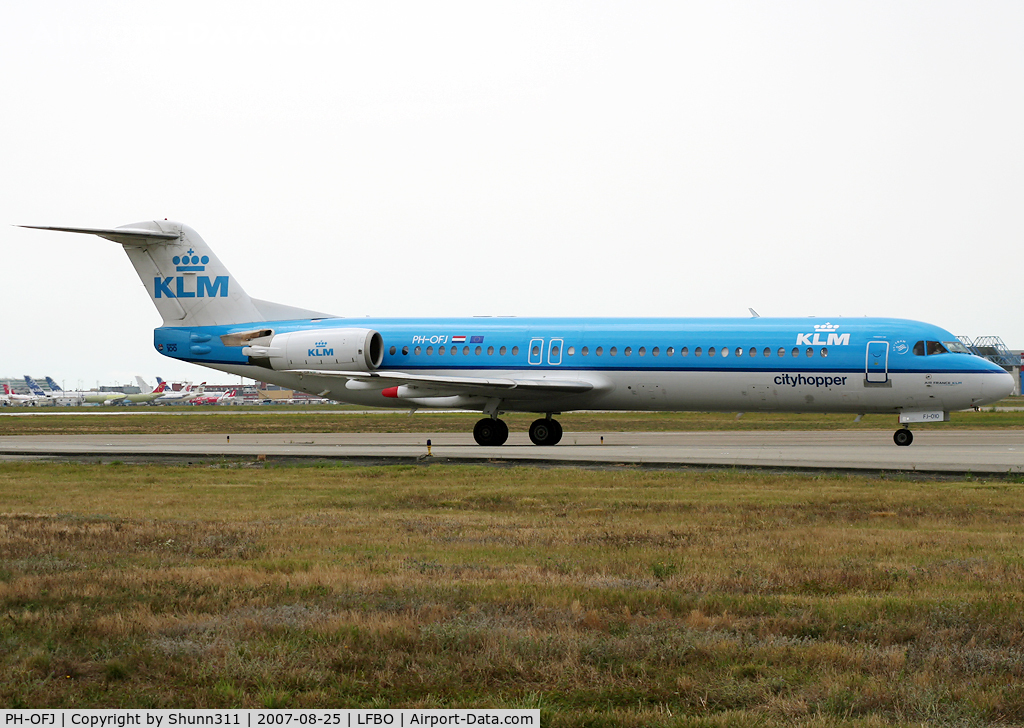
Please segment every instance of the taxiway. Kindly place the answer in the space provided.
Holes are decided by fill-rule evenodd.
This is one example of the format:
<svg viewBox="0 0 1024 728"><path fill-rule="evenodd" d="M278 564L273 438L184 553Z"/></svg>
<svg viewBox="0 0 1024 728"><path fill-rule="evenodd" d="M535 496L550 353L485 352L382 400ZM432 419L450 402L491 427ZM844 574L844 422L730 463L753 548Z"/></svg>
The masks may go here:
<svg viewBox="0 0 1024 728"><path fill-rule="evenodd" d="M96 456L112 458L157 457L196 459L257 457L346 459L359 462L411 462L425 457L429 438L432 456L439 461L476 463L501 461L589 465L604 464L758 467L766 468L1009 474L1024 472L1024 431L934 431L920 430L912 447L895 447L890 431L855 431L821 432L798 431L630 433L616 432L566 432L560 444L551 448L533 446L524 433L512 433L506 446L479 448L468 434L402 434L358 433L197 435L89 435L0 437L0 458L38 458L57 459Z"/></svg>

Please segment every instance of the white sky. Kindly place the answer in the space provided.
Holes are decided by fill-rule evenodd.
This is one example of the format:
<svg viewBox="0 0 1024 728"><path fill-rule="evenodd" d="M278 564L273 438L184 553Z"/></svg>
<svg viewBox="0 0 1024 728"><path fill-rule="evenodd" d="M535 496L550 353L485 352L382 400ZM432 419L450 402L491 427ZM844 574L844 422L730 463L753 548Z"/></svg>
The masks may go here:
<svg viewBox="0 0 1024 728"><path fill-rule="evenodd" d="M252 296L346 315L746 316L749 305L763 315L894 316L926 320L967 336L1001 335L1010 347L1024 347L1021 226L1024 209L1024 8L1021 2L758 2L271 3L5 3L0 11L0 248L2 254L0 376L50 375L70 386L129 382L134 375L229 383L230 377L162 357L152 349L152 329L161 322L120 246L100 238L17 229L13 224L111 227L164 216L194 226Z"/></svg>

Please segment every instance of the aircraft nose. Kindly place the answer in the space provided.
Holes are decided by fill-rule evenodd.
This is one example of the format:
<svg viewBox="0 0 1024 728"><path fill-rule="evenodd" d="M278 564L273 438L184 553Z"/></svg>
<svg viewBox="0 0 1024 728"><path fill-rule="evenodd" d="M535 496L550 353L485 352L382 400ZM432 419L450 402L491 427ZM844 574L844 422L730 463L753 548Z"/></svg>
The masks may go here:
<svg viewBox="0 0 1024 728"><path fill-rule="evenodd" d="M986 400L993 402L998 401L1013 394L1016 388L1014 378L1011 374L1004 370L999 374L986 378L985 386L983 386L983 394Z"/></svg>

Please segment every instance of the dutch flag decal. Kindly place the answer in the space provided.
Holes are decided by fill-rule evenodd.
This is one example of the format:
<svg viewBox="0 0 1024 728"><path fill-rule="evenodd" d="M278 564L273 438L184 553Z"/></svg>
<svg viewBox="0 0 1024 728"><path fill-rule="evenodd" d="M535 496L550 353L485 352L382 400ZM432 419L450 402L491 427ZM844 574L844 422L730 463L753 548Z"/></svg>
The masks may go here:
<svg viewBox="0 0 1024 728"><path fill-rule="evenodd" d="M466 339L466 336L462 335L457 335L452 337L452 342L457 344L460 343L465 343Z"/></svg>

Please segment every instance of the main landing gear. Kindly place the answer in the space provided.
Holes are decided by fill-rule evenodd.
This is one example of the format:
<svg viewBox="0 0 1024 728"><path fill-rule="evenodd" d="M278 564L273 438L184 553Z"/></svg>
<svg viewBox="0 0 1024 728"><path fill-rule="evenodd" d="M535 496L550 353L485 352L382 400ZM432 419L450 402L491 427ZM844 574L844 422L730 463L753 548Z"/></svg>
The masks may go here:
<svg viewBox="0 0 1024 728"><path fill-rule="evenodd" d="M533 421L528 432L531 440L534 444L543 446L548 445L556 445L560 440L563 433L562 426L556 420L549 418L544 418Z"/></svg>
<svg viewBox="0 0 1024 728"><path fill-rule="evenodd" d="M909 428L905 427L895 431L893 438L894 441L897 446L908 446L912 444L913 440L913 433Z"/></svg>
<svg viewBox="0 0 1024 728"><path fill-rule="evenodd" d="M501 446L507 441L509 433L507 424L498 418L485 417L477 422L474 428L474 438L478 445L485 446ZM530 426L529 435L532 442L537 445L550 446L557 444L561 439L563 432L562 427L558 421L551 418L544 418L534 421Z"/></svg>
<svg viewBox="0 0 1024 728"><path fill-rule="evenodd" d="M478 445L485 446L498 446L502 445L507 441L509 433L508 426L501 419L487 417L478 421L474 428L474 437Z"/></svg>

